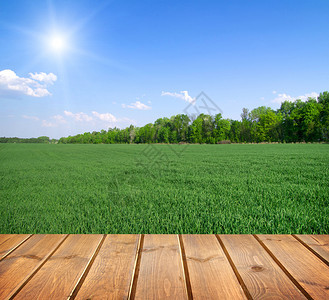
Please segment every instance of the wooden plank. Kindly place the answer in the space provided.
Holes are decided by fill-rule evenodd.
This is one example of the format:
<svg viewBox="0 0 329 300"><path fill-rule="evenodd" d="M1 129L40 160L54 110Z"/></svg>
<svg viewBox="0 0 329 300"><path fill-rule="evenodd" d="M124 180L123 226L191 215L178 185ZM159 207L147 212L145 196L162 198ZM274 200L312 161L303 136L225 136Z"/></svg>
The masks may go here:
<svg viewBox="0 0 329 300"><path fill-rule="evenodd" d="M75 299L123 299L128 297L131 281L133 276L134 266L139 240L139 235L117 235L113 234L107 236L85 280Z"/></svg>
<svg viewBox="0 0 329 300"><path fill-rule="evenodd" d="M252 235L220 235L220 237L235 266L253 299L307 299L290 280L281 269L273 260L270 256Z"/></svg>
<svg viewBox="0 0 329 300"><path fill-rule="evenodd" d="M0 237L0 260L1 260L12 251L22 244L22 243L32 235L29 234L1 234Z"/></svg>
<svg viewBox="0 0 329 300"><path fill-rule="evenodd" d="M0 299L5 299L15 292L19 288L20 288L38 266L44 262L50 252L56 248L65 236L63 235L34 235L17 249L11 253L4 259L0 263L0 281L1 285L0 292Z"/></svg>
<svg viewBox="0 0 329 300"><path fill-rule="evenodd" d="M247 298L232 269L228 260L215 235L182 235L182 238L185 250L186 259L193 297L193 299L245 299Z"/></svg>
<svg viewBox="0 0 329 300"><path fill-rule="evenodd" d="M53 255L35 275L23 288L14 299L64 299L68 298L78 282L101 241L103 236L101 235L70 235Z"/></svg>
<svg viewBox="0 0 329 300"><path fill-rule="evenodd" d="M304 245L314 253L321 259L329 266L329 235L295 235Z"/></svg>
<svg viewBox="0 0 329 300"><path fill-rule="evenodd" d="M277 261L301 286L309 295L315 299L329 299L329 267L307 249L298 241L290 235L257 235L258 238L263 245L273 254Z"/></svg>
<svg viewBox="0 0 329 300"><path fill-rule="evenodd" d="M178 236L174 235L145 235L144 240L144 245L141 254L140 268L139 269L136 285L136 292L131 296L140 299L187 299L187 293L185 284L183 267L180 253Z"/></svg>

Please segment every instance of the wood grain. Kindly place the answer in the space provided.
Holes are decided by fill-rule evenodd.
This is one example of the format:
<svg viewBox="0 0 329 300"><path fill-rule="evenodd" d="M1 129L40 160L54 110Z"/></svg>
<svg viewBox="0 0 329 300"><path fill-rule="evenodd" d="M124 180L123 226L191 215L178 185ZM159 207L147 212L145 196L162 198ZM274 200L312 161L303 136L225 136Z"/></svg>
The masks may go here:
<svg viewBox="0 0 329 300"><path fill-rule="evenodd" d="M0 237L0 260L4 257L23 242L31 235L27 234L1 234Z"/></svg>
<svg viewBox="0 0 329 300"><path fill-rule="evenodd" d="M305 244L312 250L316 253L324 260L327 265L329 265L329 235L296 235L296 237L302 241Z"/></svg>
<svg viewBox="0 0 329 300"><path fill-rule="evenodd" d="M84 282L77 295L76 299L122 299L127 298L133 273L136 254L139 239L139 235L108 235L105 240Z"/></svg>
<svg viewBox="0 0 329 300"><path fill-rule="evenodd" d="M18 294L14 299L67 299L76 285L92 256L102 239L102 235L70 235L53 255Z"/></svg>
<svg viewBox="0 0 329 300"><path fill-rule="evenodd" d="M328 253L329 235L143 235L0 235L0 299L121 299L245 299L303 299L329 299L329 276Z"/></svg>
<svg viewBox="0 0 329 300"><path fill-rule="evenodd" d="M329 267L318 258L293 237L289 235L256 235L260 240L292 276L305 290L309 295L315 299L329 299Z"/></svg>
<svg viewBox="0 0 329 300"><path fill-rule="evenodd" d="M185 251L193 298L196 299L247 299L222 248L214 235L182 235Z"/></svg>
<svg viewBox="0 0 329 300"><path fill-rule="evenodd" d="M187 299L187 294L184 277L183 267L180 253L178 236L174 235L145 235L144 242L144 246L141 253L141 260L136 289L135 298L138 299Z"/></svg>
<svg viewBox="0 0 329 300"><path fill-rule="evenodd" d="M253 299L306 299L304 295L302 294L273 260L270 256L252 235L219 235L235 266Z"/></svg>
<svg viewBox="0 0 329 300"><path fill-rule="evenodd" d="M61 241L66 236L62 235L35 235L30 238L22 245L17 249L8 255L5 259L0 262L0 299L5 299L10 296L13 292L21 286L29 276L43 261L52 250L56 248Z"/></svg>

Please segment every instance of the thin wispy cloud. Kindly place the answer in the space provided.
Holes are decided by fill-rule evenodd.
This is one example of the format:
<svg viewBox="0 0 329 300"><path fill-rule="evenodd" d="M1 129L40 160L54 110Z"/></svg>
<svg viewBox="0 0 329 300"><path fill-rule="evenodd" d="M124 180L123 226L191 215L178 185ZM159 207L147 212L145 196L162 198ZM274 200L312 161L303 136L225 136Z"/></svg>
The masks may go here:
<svg viewBox="0 0 329 300"><path fill-rule="evenodd" d="M48 85L53 84L57 80L57 76L52 73L47 74L42 72L40 73L29 73L30 78L20 77L12 70L7 69L0 71L0 91L9 92L13 95L25 95L33 97L43 97L52 95L47 89Z"/></svg>
<svg viewBox="0 0 329 300"><path fill-rule="evenodd" d="M100 120L108 122L114 123L118 121L116 117L110 113L104 113L102 114L95 111L92 111L93 116L94 116Z"/></svg>
<svg viewBox="0 0 329 300"><path fill-rule="evenodd" d="M30 77L35 80L42 82L44 82L48 84L52 84L57 80L57 76L55 74L51 73L47 74L43 72L39 72L41 73L29 73Z"/></svg>
<svg viewBox="0 0 329 300"><path fill-rule="evenodd" d="M270 102L275 103L276 103L280 104L285 101L293 102L294 101L298 99L299 99L302 101L307 101L309 97L310 98L316 98L320 95L319 94L315 92L310 92L312 93L307 93L303 95L296 97L294 97L290 95L284 93L280 94L274 99Z"/></svg>
<svg viewBox="0 0 329 300"><path fill-rule="evenodd" d="M136 102L129 104L131 105L122 104L123 109L124 108L128 108L140 110L151 110L151 106L149 106L145 104L140 102L141 101L136 101Z"/></svg>
<svg viewBox="0 0 329 300"><path fill-rule="evenodd" d="M36 121L39 121L40 119L38 117L34 116L23 115L21 116L25 119Z"/></svg>
<svg viewBox="0 0 329 300"><path fill-rule="evenodd" d="M63 116L61 115L56 115L51 118L53 119L58 123L67 123L67 122Z"/></svg>
<svg viewBox="0 0 329 300"><path fill-rule="evenodd" d="M69 123L73 122L81 124L86 124L86 126L100 125L103 126L115 126L121 123L124 124L136 124L136 121L126 118L118 118L110 113L100 113L96 111L93 111L89 114L83 112L79 112L75 113L70 111L65 110L61 116L61 114L55 115L51 117L47 120L41 120L41 127L57 127L61 125L69 124Z"/></svg>
<svg viewBox="0 0 329 300"><path fill-rule="evenodd" d="M74 113L65 110L64 113L64 115L74 119L75 121L79 121L80 122L84 121L88 122L93 120L93 118L85 113L82 112Z"/></svg>
<svg viewBox="0 0 329 300"><path fill-rule="evenodd" d="M56 127L59 125L56 123L45 120L42 120L42 122L41 126L44 127Z"/></svg>
<svg viewBox="0 0 329 300"><path fill-rule="evenodd" d="M195 101L195 98L192 98L188 93L188 91L181 91L180 93L174 92L166 92L162 91L161 96L169 96L181 99L187 102L191 103Z"/></svg>
<svg viewBox="0 0 329 300"><path fill-rule="evenodd" d="M44 127L59 127L57 126L62 125L67 123L67 120L63 117L65 116L59 115L55 115L51 117L50 120L42 120L41 126Z"/></svg>

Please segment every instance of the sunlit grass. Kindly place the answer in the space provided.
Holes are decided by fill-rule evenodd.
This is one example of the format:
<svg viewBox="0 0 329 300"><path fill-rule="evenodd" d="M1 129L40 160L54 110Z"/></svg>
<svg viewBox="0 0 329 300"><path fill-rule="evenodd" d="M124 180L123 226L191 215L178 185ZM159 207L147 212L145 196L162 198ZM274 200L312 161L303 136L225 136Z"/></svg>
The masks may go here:
<svg viewBox="0 0 329 300"><path fill-rule="evenodd" d="M67 145L8 144L0 146L1 185L0 198L0 233L310 233L329 233L329 189L328 185L329 161L329 145L290 145L286 144L266 145L188 145L180 155L176 155L184 145ZM148 150L153 150L154 159L147 158Z"/></svg>

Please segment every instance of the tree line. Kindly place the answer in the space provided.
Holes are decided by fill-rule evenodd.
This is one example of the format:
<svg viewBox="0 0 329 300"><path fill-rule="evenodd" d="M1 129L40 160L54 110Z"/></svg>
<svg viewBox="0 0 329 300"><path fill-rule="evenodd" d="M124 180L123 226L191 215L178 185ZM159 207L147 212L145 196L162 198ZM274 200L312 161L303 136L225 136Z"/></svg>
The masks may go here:
<svg viewBox="0 0 329 300"><path fill-rule="evenodd" d="M60 138L59 143L111 144L124 143L207 143L211 144L231 142L236 143L284 142L288 143L295 142L317 142L329 140L329 92L322 92L317 99L309 98L304 102L299 99L293 102L286 101L282 103L280 109L274 110L269 107L261 106L250 111L243 107L240 121L228 119L224 119L220 113L215 115L201 114L196 117L190 117L184 114L179 114L170 118L159 118L153 123L149 123L142 127L136 127L132 125L124 129L112 128L98 132L94 131L67 137Z"/></svg>
<svg viewBox="0 0 329 300"><path fill-rule="evenodd" d="M54 139L50 139L49 137L45 136L41 136L37 138L27 138L9 137L0 137L0 143L43 143L50 144L50 143L54 144L58 142L58 140Z"/></svg>

